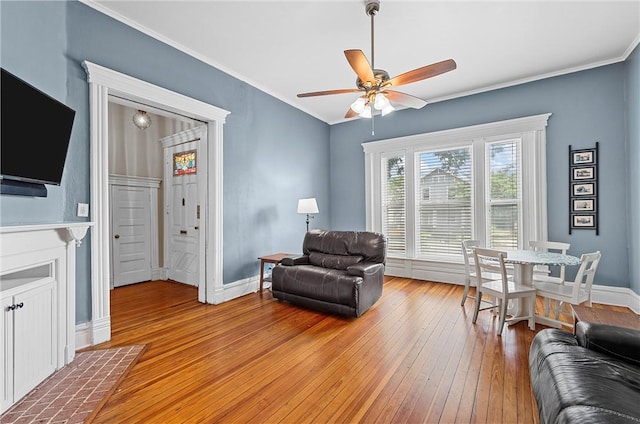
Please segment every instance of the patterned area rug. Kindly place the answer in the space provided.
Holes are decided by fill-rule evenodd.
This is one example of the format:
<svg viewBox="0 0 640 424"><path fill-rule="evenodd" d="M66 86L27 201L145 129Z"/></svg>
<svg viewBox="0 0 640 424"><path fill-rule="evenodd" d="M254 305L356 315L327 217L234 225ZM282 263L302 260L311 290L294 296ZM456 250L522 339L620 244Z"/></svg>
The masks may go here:
<svg viewBox="0 0 640 424"><path fill-rule="evenodd" d="M1 424L21 423L86 423L90 422L118 386L122 379L139 358L145 347L143 344L123 347L79 352L69 365L54 373L12 407L0 416Z"/></svg>

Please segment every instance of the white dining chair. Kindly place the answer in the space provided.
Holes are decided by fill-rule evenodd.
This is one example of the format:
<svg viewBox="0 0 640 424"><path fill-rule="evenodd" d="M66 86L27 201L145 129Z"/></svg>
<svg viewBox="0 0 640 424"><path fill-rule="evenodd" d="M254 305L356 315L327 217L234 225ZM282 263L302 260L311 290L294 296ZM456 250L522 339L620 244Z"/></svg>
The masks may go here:
<svg viewBox="0 0 640 424"><path fill-rule="evenodd" d="M498 335L501 335L505 322L510 321L506 318L508 304L510 300L517 299L528 302L528 315L518 318L519 320L523 319L527 319L529 328L535 331L535 311L536 289L532 287L521 285L508 278L504 260L507 255L507 252L497 250L481 248L474 248L474 259L477 278L480 282L476 287L477 294L475 300L475 308L472 322L476 323L478 314L480 310L499 308L499 316ZM482 296L485 294L495 297L499 301L497 305L481 308ZM490 279L489 277L496 274L501 277L498 279Z"/></svg>
<svg viewBox="0 0 640 424"><path fill-rule="evenodd" d="M465 285L461 303L461 306L464 306L465 301L469 298L476 300L474 296L470 296L468 295L472 282L475 287L476 285L476 274L473 253L473 249L482 245L479 240L462 240L462 251L464 260L465 278Z"/></svg>
<svg viewBox="0 0 640 424"><path fill-rule="evenodd" d="M538 295L546 299L554 300L557 306L555 309L555 320L564 325L572 326L572 324L559 322L560 315L567 315L572 317L572 311L563 311L567 304L578 305L585 303L587 306L591 306L591 291L593 282L598 265L601 258L601 252L597 251L593 253L582 254L581 259L580 266L573 282L566 282L562 285L551 282L534 281L533 283Z"/></svg>
<svg viewBox="0 0 640 424"><path fill-rule="evenodd" d="M475 300L475 296L468 295L471 286L475 287L477 286L477 282L474 258L473 250L477 247L482 247L484 246L482 242L478 240L462 240L462 248L465 270L465 286L461 302L461 306L463 306L468 298ZM497 304L494 298L483 301L495 305ZM492 274L489 279L496 279L501 277L498 274ZM507 265L507 273L510 274L510 269Z"/></svg>
<svg viewBox="0 0 640 424"><path fill-rule="evenodd" d="M553 283L563 285L565 281L565 265L561 265L558 277L551 275L547 266L538 266L534 267L533 282ZM529 241L529 248L535 251L556 252L565 255L570 247L570 243L551 241ZM544 299L544 315L549 317L550 309L550 299ZM556 303L555 308L558 309L560 305Z"/></svg>

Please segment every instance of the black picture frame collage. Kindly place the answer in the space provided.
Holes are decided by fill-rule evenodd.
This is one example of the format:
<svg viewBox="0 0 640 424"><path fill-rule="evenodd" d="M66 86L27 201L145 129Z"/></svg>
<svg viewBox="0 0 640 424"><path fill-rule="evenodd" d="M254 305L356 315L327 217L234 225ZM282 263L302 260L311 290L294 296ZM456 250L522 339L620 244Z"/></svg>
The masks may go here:
<svg viewBox="0 0 640 424"><path fill-rule="evenodd" d="M597 236L599 234L598 225L598 215L599 211L598 204L598 143L597 141L594 148L573 150L571 145L569 145L569 218L569 234L572 234L572 230L581 229L595 230Z"/></svg>

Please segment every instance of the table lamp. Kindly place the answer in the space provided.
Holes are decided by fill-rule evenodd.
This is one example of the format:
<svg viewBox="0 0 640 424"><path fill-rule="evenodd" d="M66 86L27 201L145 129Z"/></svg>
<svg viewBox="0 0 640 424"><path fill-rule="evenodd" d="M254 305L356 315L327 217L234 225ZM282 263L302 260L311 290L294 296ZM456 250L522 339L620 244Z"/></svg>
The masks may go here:
<svg viewBox="0 0 640 424"><path fill-rule="evenodd" d="M302 214L306 214L306 218L307 232L309 231L309 222L310 218L314 218L309 214L319 213L317 203L315 198L307 198L298 200L297 213Z"/></svg>

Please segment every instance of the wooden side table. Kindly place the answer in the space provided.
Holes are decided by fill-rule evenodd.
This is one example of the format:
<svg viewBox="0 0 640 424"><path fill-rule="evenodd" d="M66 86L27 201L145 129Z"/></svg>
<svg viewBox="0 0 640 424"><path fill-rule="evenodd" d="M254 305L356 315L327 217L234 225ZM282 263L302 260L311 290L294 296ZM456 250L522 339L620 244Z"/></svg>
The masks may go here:
<svg viewBox="0 0 640 424"><path fill-rule="evenodd" d="M575 324L580 321L597 323L640 330L640 317L633 313L627 313L610 310L577 305L571 305L574 317L574 334L575 332Z"/></svg>
<svg viewBox="0 0 640 424"><path fill-rule="evenodd" d="M264 269L264 265L267 263L277 264L280 260L286 257L295 256L295 254L287 253L278 253L259 257L258 259L261 261L260 266L260 287L259 289L261 294L263 291L263 284L265 280ZM270 277L266 277L266 281L269 281Z"/></svg>

